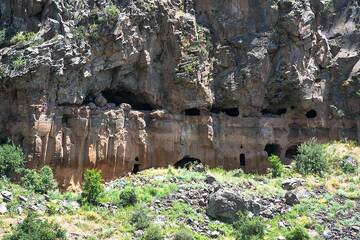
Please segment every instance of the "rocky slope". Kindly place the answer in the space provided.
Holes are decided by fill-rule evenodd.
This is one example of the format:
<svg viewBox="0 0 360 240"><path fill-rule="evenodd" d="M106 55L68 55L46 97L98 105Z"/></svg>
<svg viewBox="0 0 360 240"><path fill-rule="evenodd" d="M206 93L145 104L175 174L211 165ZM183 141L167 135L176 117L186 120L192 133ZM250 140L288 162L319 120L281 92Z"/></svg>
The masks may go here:
<svg viewBox="0 0 360 240"><path fill-rule="evenodd" d="M23 146L33 166L49 164L55 168L58 178L66 183L79 180L84 168L94 166L102 169L107 179L142 169L174 164L180 160L189 161L197 159L211 166L221 166L225 168L243 168L249 171L261 171L267 168L266 155L277 154L286 161L292 157L298 144L312 137L325 141L336 139L360 140L360 53L360 17L360 2L356 0L225 0L118 0L5 0L0 3L0 111L0 133L4 141L8 138Z"/></svg>

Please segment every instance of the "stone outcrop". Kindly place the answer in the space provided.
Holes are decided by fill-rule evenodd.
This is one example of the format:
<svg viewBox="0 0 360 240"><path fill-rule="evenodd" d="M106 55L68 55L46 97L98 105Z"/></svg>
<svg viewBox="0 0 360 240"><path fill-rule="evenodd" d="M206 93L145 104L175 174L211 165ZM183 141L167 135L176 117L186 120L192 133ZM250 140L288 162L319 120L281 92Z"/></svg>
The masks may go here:
<svg viewBox="0 0 360 240"><path fill-rule="evenodd" d="M80 181L83 169L90 167L101 168L107 180L135 170L172 165L181 159L191 161L195 159L211 166L221 166L228 169L241 167L248 171L263 171L268 167L267 154L277 154L286 162L296 153L296 146L312 137L325 141L337 139L360 140L360 59L359 2L355 0L302 0L298 1L284 0L225 0L131 0L127 1L93 0L76 1L66 0L9 0L0 2L0 132L2 140L9 138L24 148L32 166L49 164L55 168L57 177L65 183ZM20 31L37 33L30 41L9 41Z"/></svg>

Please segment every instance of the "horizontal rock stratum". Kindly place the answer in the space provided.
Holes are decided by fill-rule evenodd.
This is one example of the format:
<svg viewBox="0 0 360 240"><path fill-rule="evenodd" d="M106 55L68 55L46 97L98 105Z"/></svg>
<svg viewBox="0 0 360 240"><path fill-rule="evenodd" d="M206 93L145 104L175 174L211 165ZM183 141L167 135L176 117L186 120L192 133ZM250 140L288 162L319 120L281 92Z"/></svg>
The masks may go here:
<svg viewBox="0 0 360 240"><path fill-rule="evenodd" d="M162 167L188 161L197 160L214 167L243 168L248 171L263 171L268 167L267 158L268 154L276 154L288 162L296 152L297 145L315 136L319 141L342 140L360 140L360 3L356 0L266 0L130 0L126 1L104 0L4 0L0 4L0 134L4 142L8 137L24 148L32 166L51 165L56 171L56 175L63 183L80 182L84 168L94 167L101 168L107 180L149 167Z"/></svg>

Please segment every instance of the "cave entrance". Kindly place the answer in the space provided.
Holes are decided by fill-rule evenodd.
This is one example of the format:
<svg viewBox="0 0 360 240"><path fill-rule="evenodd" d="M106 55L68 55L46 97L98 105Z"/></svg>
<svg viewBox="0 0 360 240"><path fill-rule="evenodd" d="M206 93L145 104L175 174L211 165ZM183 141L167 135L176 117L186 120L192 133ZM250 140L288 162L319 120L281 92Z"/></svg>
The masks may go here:
<svg viewBox="0 0 360 240"><path fill-rule="evenodd" d="M139 158L137 157L136 156L135 160L132 172L132 174L138 174L136 173L140 172L140 165L141 165L139 161Z"/></svg>
<svg viewBox="0 0 360 240"><path fill-rule="evenodd" d="M286 151L285 156L287 160L291 160L295 158L294 157L298 154L298 145L293 145L289 147Z"/></svg>
<svg viewBox="0 0 360 240"><path fill-rule="evenodd" d="M309 119L312 119L317 117L317 112L316 111L312 109L313 110L311 110L306 113L306 117Z"/></svg>
<svg viewBox="0 0 360 240"><path fill-rule="evenodd" d="M272 117L279 116L283 115L287 113L287 109L285 108L281 108L276 110L264 109L262 110L261 113L263 116Z"/></svg>
<svg viewBox="0 0 360 240"><path fill-rule="evenodd" d="M175 168L185 168L189 169L191 166L196 165L200 163L201 163L200 159L195 158L187 156L186 156L174 164Z"/></svg>
<svg viewBox="0 0 360 240"><path fill-rule="evenodd" d="M276 144L268 144L266 145L264 150L267 152L268 156L275 155L279 157L280 157L281 153L281 150L280 145Z"/></svg>
<svg viewBox="0 0 360 240"><path fill-rule="evenodd" d="M113 89L107 89L102 92L103 97L110 103L113 103L117 105L124 103L130 104L132 107L132 109L139 110L147 111L151 111L155 109L155 106L151 103L147 102L145 98L125 90Z"/></svg>
<svg viewBox="0 0 360 240"><path fill-rule="evenodd" d="M240 167L245 167L246 163L246 159L245 154L240 154Z"/></svg>
<svg viewBox="0 0 360 240"><path fill-rule="evenodd" d="M185 109L184 113L186 114L184 115L191 116L200 116L200 110L196 108L191 108L189 109Z"/></svg>
<svg viewBox="0 0 360 240"><path fill-rule="evenodd" d="M210 112L216 114L220 114L222 112L229 116L233 117L237 117L241 114L240 113L238 108L213 108L215 107L211 108Z"/></svg>

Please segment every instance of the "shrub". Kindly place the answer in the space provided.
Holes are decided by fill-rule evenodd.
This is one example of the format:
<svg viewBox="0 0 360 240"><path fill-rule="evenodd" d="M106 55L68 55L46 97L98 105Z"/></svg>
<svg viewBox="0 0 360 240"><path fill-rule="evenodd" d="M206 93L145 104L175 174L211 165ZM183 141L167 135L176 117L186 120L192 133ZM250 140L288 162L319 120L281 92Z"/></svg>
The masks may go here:
<svg viewBox="0 0 360 240"><path fill-rule="evenodd" d="M99 19L100 22L106 22L108 24L112 24L117 21L118 18L121 11L120 10L117 6L113 5L109 5L111 6L106 6L103 11L103 17L102 15Z"/></svg>
<svg viewBox="0 0 360 240"><path fill-rule="evenodd" d="M191 232L188 230L184 228L181 229L175 233L174 238L172 239L177 240L193 240L194 238Z"/></svg>
<svg viewBox="0 0 360 240"><path fill-rule="evenodd" d="M279 157L275 155L271 155L268 159L270 163L271 167L272 175L272 177L276 178L281 176L284 170L284 167L282 163L280 158Z"/></svg>
<svg viewBox="0 0 360 240"><path fill-rule="evenodd" d="M124 207L136 204L138 200L137 197L135 190L133 187L126 187L120 192L119 199L119 204Z"/></svg>
<svg viewBox="0 0 360 240"><path fill-rule="evenodd" d="M356 159L350 156L344 156L340 161L340 167L344 173L355 173L358 167L358 163Z"/></svg>
<svg viewBox="0 0 360 240"><path fill-rule="evenodd" d="M86 170L86 171L84 175L84 180L83 191L81 195L81 196L83 203L95 204L98 203L98 198L100 194L104 191L104 181L102 177L101 171L94 169L90 170Z"/></svg>
<svg viewBox="0 0 360 240"><path fill-rule="evenodd" d="M24 166L25 162L24 154L22 150L14 145L15 144L5 144L0 146L0 176L3 177L1 176L11 177L14 173L18 173L22 171Z"/></svg>
<svg viewBox="0 0 360 240"><path fill-rule="evenodd" d="M296 169L299 173L307 175L308 174L316 174L321 175L328 170L328 166L327 155L325 147L321 144L317 143L315 139L313 139L308 142L301 144L298 148L298 153L295 157Z"/></svg>
<svg viewBox="0 0 360 240"><path fill-rule="evenodd" d="M263 239L263 238L265 234L265 225L260 217L250 217L244 214L245 213L240 213L239 215L239 219L238 221L234 223L235 234L236 240L246 240L259 239Z"/></svg>
<svg viewBox="0 0 360 240"><path fill-rule="evenodd" d="M36 33L32 32L18 32L16 35L11 38L10 43L13 44L22 43L26 43L26 42L34 40Z"/></svg>
<svg viewBox="0 0 360 240"><path fill-rule="evenodd" d="M6 29L1 29L0 32L0 44L4 41L6 40L6 31L7 33Z"/></svg>
<svg viewBox="0 0 360 240"><path fill-rule="evenodd" d="M310 239L310 238L307 232L303 227L297 226L289 232L286 236L286 240L306 240Z"/></svg>
<svg viewBox="0 0 360 240"><path fill-rule="evenodd" d="M57 183L54 177L52 169L48 166L43 166L39 171L30 169L26 169L24 175L21 179L22 186L26 188L34 191L38 193L44 194L48 192L57 188Z"/></svg>
<svg viewBox="0 0 360 240"><path fill-rule="evenodd" d="M19 70L23 68L26 64L26 61L24 57L22 56L18 56L14 61L13 59L12 65L15 70Z"/></svg>
<svg viewBox="0 0 360 240"><path fill-rule="evenodd" d="M155 225L151 225L150 227L146 229L143 236L143 240L163 240L164 238L164 234L160 228L160 227Z"/></svg>
<svg viewBox="0 0 360 240"><path fill-rule="evenodd" d="M24 220L23 222L17 225L12 234L3 238L6 240L40 240L38 239L46 240L54 240L67 239L65 232L58 224L48 222L48 221L39 219L31 212Z"/></svg>
<svg viewBox="0 0 360 240"><path fill-rule="evenodd" d="M143 208L137 208L132 214L130 220L131 224L133 225L136 230L143 230L149 227L151 219L149 215L149 212Z"/></svg>

